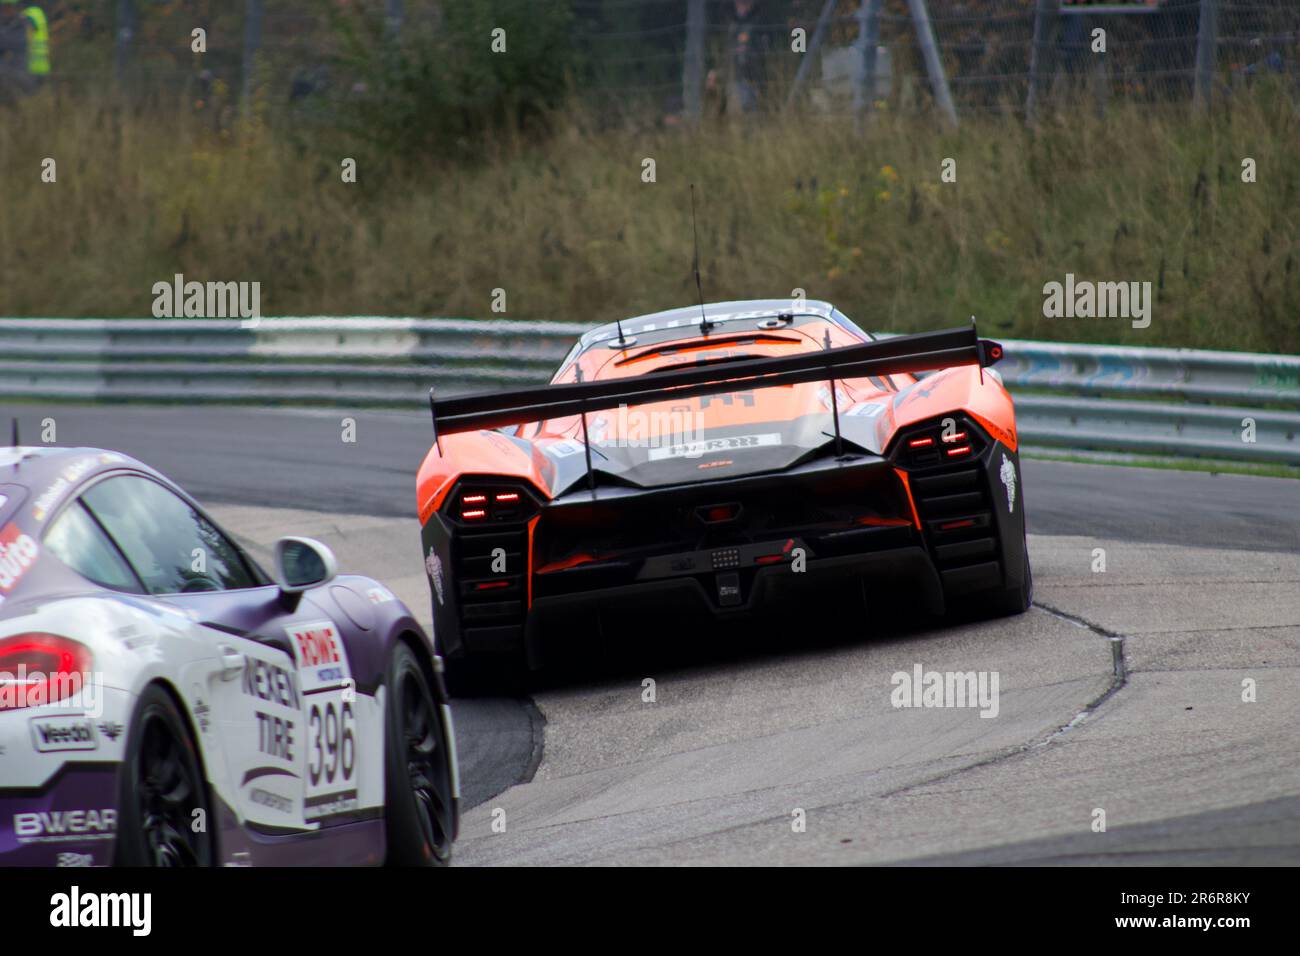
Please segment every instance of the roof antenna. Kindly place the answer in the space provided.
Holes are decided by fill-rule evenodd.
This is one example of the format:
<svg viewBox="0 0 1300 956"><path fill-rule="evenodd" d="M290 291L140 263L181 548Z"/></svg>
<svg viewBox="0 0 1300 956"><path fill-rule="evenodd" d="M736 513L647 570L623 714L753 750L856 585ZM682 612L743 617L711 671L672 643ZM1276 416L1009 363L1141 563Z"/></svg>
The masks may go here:
<svg viewBox="0 0 1300 956"><path fill-rule="evenodd" d="M699 252L695 202L694 183L690 188L693 236L694 242L694 260L693 265L701 311L701 318L700 329L701 333L707 335L715 323L709 322L706 315L699 268Z"/></svg>
<svg viewBox="0 0 1300 956"><path fill-rule="evenodd" d="M19 433L19 423L17 418L15 415L12 419L12 446L17 448L20 444Z"/></svg>

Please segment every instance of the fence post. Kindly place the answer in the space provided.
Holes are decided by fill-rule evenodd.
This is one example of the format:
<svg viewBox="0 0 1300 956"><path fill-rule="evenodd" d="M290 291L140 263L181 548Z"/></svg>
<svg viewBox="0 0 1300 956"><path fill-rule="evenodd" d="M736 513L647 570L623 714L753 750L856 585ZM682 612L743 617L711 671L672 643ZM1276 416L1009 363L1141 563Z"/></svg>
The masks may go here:
<svg viewBox="0 0 1300 956"><path fill-rule="evenodd" d="M1027 123L1031 125L1036 124L1038 112L1039 88L1050 41L1054 37L1059 8L1059 0L1037 0L1035 11L1025 110Z"/></svg>
<svg viewBox="0 0 1300 956"><path fill-rule="evenodd" d="M877 49L879 42L879 18L883 0L863 0L859 12L859 36L858 41L861 51L858 66L860 72L854 82L854 110L855 124L860 127L863 117L872 111L876 88Z"/></svg>
<svg viewBox="0 0 1300 956"><path fill-rule="evenodd" d="M794 104L806 81L816 56L824 42L834 10L838 0L825 0L806 51L801 60L787 97L786 106L790 107Z"/></svg>
<svg viewBox="0 0 1300 956"><path fill-rule="evenodd" d="M1198 110L1208 110L1211 103L1216 60L1217 40L1218 0L1200 0L1195 72L1194 105Z"/></svg>
<svg viewBox="0 0 1300 956"><path fill-rule="evenodd" d="M255 62L261 43L263 19L263 0L246 0L242 61L241 92L243 108L246 113L249 107L254 79Z"/></svg>
<svg viewBox="0 0 1300 956"><path fill-rule="evenodd" d="M925 0L908 0L909 6L917 37L937 104L948 122L954 126L958 126L958 119L937 47Z"/></svg>
<svg viewBox="0 0 1300 956"><path fill-rule="evenodd" d="M133 0L118 0L116 11L114 54L114 68L115 78L119 85L125 81L136 24Z"/></svg>
<svg viewBox="0 0 1300 956"><path fill-rule="evenodd" d="M683 107L688 122L694 124L699 122L702 111L702 95L704 80L704 69L706 18L705 0L688 0L686 28L686 44L683 68Z"/></svg>

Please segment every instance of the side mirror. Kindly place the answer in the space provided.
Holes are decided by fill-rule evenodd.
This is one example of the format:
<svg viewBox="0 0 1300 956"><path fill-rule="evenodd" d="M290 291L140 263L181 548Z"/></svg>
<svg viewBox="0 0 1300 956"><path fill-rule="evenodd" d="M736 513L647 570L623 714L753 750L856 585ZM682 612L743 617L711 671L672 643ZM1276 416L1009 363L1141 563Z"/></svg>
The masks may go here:
<svg viewBox="0 0 1300 956"><path fill-rule="evenodd" d="M309 589L330 582L337 574L337 562L331 550L325 545L312 539L300 537L284 537L275 542L273 576L282 593L286 595L297 595Z"/></svg>

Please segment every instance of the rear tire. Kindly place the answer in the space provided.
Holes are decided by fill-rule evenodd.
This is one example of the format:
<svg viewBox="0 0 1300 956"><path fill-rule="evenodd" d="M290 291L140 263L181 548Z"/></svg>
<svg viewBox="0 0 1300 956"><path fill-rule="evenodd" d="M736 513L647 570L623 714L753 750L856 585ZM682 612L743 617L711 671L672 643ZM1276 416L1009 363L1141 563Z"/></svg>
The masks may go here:
<svg viewBox="0 0 1300 956"><path fill-rule="evenodd" d="M411 647L400 641L395 645L388 667L385 728L385 780L386 864L392 866L444 866L450 863L458 810L452 787L451 755L448 751L442 708L434 697L426 675Z"/></svg>
<svg viewBox="0 0 1300 956"><path fill-rule="evenodd" d="M1009 616L1023 613L1028 610L1032 603L1033 593L1033 581L1027 546L1024 551L1024 567L1022 581L1019 586L998 592L988 604L989 610L999 616Z"/></svg>
<svg viewBox="0 0 1300 956"><path fill-rule="evenodd" d="M492 653L488 654L465 654L460 657L444 657L444 679L449 693L455 697L467 697L485 695L514 695L526 689L529 671L523 654Z"/></svg>
<svg viewBox="0 0 1300 956"><path fill-rule="evenodd" d="M216 822L211 815L207 789L195 743L172 697L159 685L150 685L141 695L132 716L124 760L119 770L119 823L114 855L114 865L173 867L214 865L216 855L212 833ZM201 832L194 829L202 821Z"/></svg>

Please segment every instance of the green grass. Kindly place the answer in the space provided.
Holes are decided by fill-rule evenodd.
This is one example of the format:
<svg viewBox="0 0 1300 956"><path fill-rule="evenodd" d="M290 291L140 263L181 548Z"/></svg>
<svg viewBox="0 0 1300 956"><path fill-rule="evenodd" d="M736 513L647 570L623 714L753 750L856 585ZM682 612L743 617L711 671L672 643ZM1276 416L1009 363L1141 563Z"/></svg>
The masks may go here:
<svg viewBox="0 0 1300 956"><path fill-rule="evenodd" d="M1040 460L1128 467L1204 472L1214 474L1232 474L1264 477L1300 479L1300 468L1283 465L1260 464L1191 458L1165 458L1137 457L1100 452L1074 453L1068 451L1052 452L1025 449L1021 452L1023 458Z"/></svg>
<svg viewBox="0 0 1300 956"><path fill-rule="evenodd" d="M688 183L697 183L703 287L708 298L789 297L794 289L833 301L867 328L907 331L963 324L974 313L987 334L1011 337L1300 353L1300 172L1296 110L1288 97L1262 89L1204 120L1192 117L1185 106L1114 107L1103 121L1084 108L1046 118L1036 133L1013 118L970 118L954 133L923 119L882 115L859 135L847 124L793 114L744 128L708 122L697 133L654 124L602 128L575 110L552 118L549 137L500 134L475 147L476 160L398 163L373 145L356 145L331 128L293 126L262 109L247 122L216 122L206 111L119 108L110 101L44 94L5 111L0 163L9 185L0 224L0 315L148 316L154 283L181 272L191 279L261 281L264 314L394 314L492 317L493 289L505 289L508 318L604 321L693 301ZM1123 319L1046 319L1041 286L1068 273L1098 281L1152 281L1158 296L1150 329L1135 330ZM339 164L348 155L358 159L359 183L342 183ZM58 160L58 183L39 181L44 157ZM957 159L957 183L939 181L944 157ZM1256 160L1258 182L1241 182L1242 158ZM654 159L658 181L642 183L642 162Z"/></svg>

